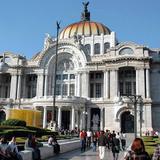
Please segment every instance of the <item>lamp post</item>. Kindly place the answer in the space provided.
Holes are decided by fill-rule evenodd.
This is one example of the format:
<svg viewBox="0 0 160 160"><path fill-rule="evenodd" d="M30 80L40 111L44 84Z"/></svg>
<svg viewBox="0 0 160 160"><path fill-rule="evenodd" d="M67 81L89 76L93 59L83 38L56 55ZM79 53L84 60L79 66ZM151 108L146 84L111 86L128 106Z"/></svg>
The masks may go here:
<svg viewBox="0 0 160 160"><path fill-rule="evenodd" d="M57 59L58 45L58 38L60 26L60 22L58 22L56 23L57 27L57 35L56 39L57 37L56 42L56 47L55 56L55 60L54 75L54 86L53 95L53 99L52 114L52 123L54 123L54 115L55 105L56 91L56 80L57 66Z"/></svg>
<svg viewBox="0 0 160 160"><path fill-rule="evenodd" d="M84 126L85 124L84 128L85 126L85 131L87 131L87 119L88 113L86 108L85 106L85 111L83 111L84 119Z"/></svg>
<svg viewBox="0 0 160 160"><path fill-rule="evenodd" d="M121 95L127 98L129 98L129 100L133 103L134 109L134 129L135 139L137 136L137 112L139 111L140 113L140 137L142 134L142 108L143 100L141 95ZM137 109L137 104L140 104L140 110L138 110ZM121 103L123 101L121 97L120 100Z"/></svg>

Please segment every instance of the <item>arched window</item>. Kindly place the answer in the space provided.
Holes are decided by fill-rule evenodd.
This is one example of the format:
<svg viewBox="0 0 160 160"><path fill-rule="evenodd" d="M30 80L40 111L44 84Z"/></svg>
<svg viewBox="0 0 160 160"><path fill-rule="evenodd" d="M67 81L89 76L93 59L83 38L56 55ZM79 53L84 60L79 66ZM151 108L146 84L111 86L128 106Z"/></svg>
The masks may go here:
<svg viewBox="0 0 160 160"><path fill-rule="evenodd" d="M108 52L107 51L110 47L110 43L109 42L105 42L104 45L104 53Z"/></svg>
<svg viewBox="0 0 160 160"><path fill-rule="evenodd" d="M97 42L94 46L94 50L95 54L100 54L100 44L98 43Z"/></svg>
<svg viewBox="0 0 160 160"><path fill-rule="evenodd" d="M120 55L133 54L134 54L134 53L133 49L132 49L128 47L121 49L119 53L119 55Z"/></svg>
<svg viewBox="0 0 160 160"><path fill-rule="evenodd" d="M91 48L90 44L86 44L85 47L87 51L87 54L90 55L91 49Z"/></svg>

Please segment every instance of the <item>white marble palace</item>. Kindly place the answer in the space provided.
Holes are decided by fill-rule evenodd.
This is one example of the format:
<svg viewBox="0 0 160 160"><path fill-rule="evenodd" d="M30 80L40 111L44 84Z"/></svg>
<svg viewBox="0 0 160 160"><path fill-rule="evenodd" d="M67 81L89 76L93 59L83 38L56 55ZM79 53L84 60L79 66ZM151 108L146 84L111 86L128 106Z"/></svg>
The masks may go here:
<svg viewBox="0 0 160 160"><path fill-rule="evenodd" d="M134 132L135 122L138 132L142 129L143 131L155 129L156 130L160 129L160 53L160 49L151 49L146 46L133 43L134 42L118 42L116 34L103 24L90 20L90 13L88 10L88 3L83 3L84 7L80 21L70 24L59 32L58 40L57 59L57 69L55 73L56 51L56 39L47 34L44 43L43 49L29 60L22 56L8 52L1 54L0 59L0 120L7 118L7 108L32 109L43 111L41 120L43 128L46 128L51 119L54 95L54 81L56 78L54 116L54 119L59 129L81 129L85 128L94 130L103 129L107 129L126 132ZM131 95L142 96L141 104L137 99L135 104L135 102Z"/></svg>

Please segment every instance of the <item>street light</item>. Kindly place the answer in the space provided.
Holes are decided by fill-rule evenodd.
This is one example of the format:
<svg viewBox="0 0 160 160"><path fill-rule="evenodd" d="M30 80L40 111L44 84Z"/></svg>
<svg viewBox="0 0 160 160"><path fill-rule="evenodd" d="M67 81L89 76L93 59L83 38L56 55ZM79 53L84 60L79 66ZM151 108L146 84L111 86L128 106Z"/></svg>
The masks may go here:
<svg viewBox="0 0 160 160"><path fill-rule="evenodd" d="M84 119L85 131L87 131L87 121L88 111L87 113L86 108L85 106L85 111L83 111Z"/></svg>
<svg viewBox="0 0 160 160"><path fill-rule="evenodd" d="M56 42L56 47L55 56L55 60L54 75L54 84L53 99L52 114L52 122L51 120L52 124L53 125L55 126L56 124L54 120L54 114L55 106L56 92L56 80L57 66L57 58L58 54L57 56L58 48L58 41L59 39L58 38L60 26L60 22L58 22L56 23L57 27L57 35L56 39L57 37Z"/></svg>
<svg viewBox="0 0 160 160"><path fill-rule="evenodd" d="M137 136L137 112L139 111L140 115L140 136L142 136L142 109L143 99L141 95L121 95L124 97L129 98L129 100L133 103L134 109L134 129L135 139ZM119 99L119 103L120 103L124 102L121 96ZM140 106L139 110L138 111L137 109L137 104L140 104Z"/></svg>

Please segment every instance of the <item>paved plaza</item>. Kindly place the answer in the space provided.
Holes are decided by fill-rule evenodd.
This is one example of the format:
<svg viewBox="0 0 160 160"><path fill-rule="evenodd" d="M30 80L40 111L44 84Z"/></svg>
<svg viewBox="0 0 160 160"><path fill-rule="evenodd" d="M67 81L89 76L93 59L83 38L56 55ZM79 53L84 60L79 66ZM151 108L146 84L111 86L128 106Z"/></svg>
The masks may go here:
<svg viewBox="0 0 160 160"><path fill-rule="evenodd" d="M61 154L57 156L56 156L53 157L45 160L100 160L98 154L98 150L97 152L93 152L92 149L90 149L85 152L81 153L80 149L79 149L77 150L76 150L69 152ZM112 152L110 150L106 149L105 156L104 160L111 160L113 159ZM123 160L123 158L124 152L120 152L119 156L119 160Z"/></svg>

